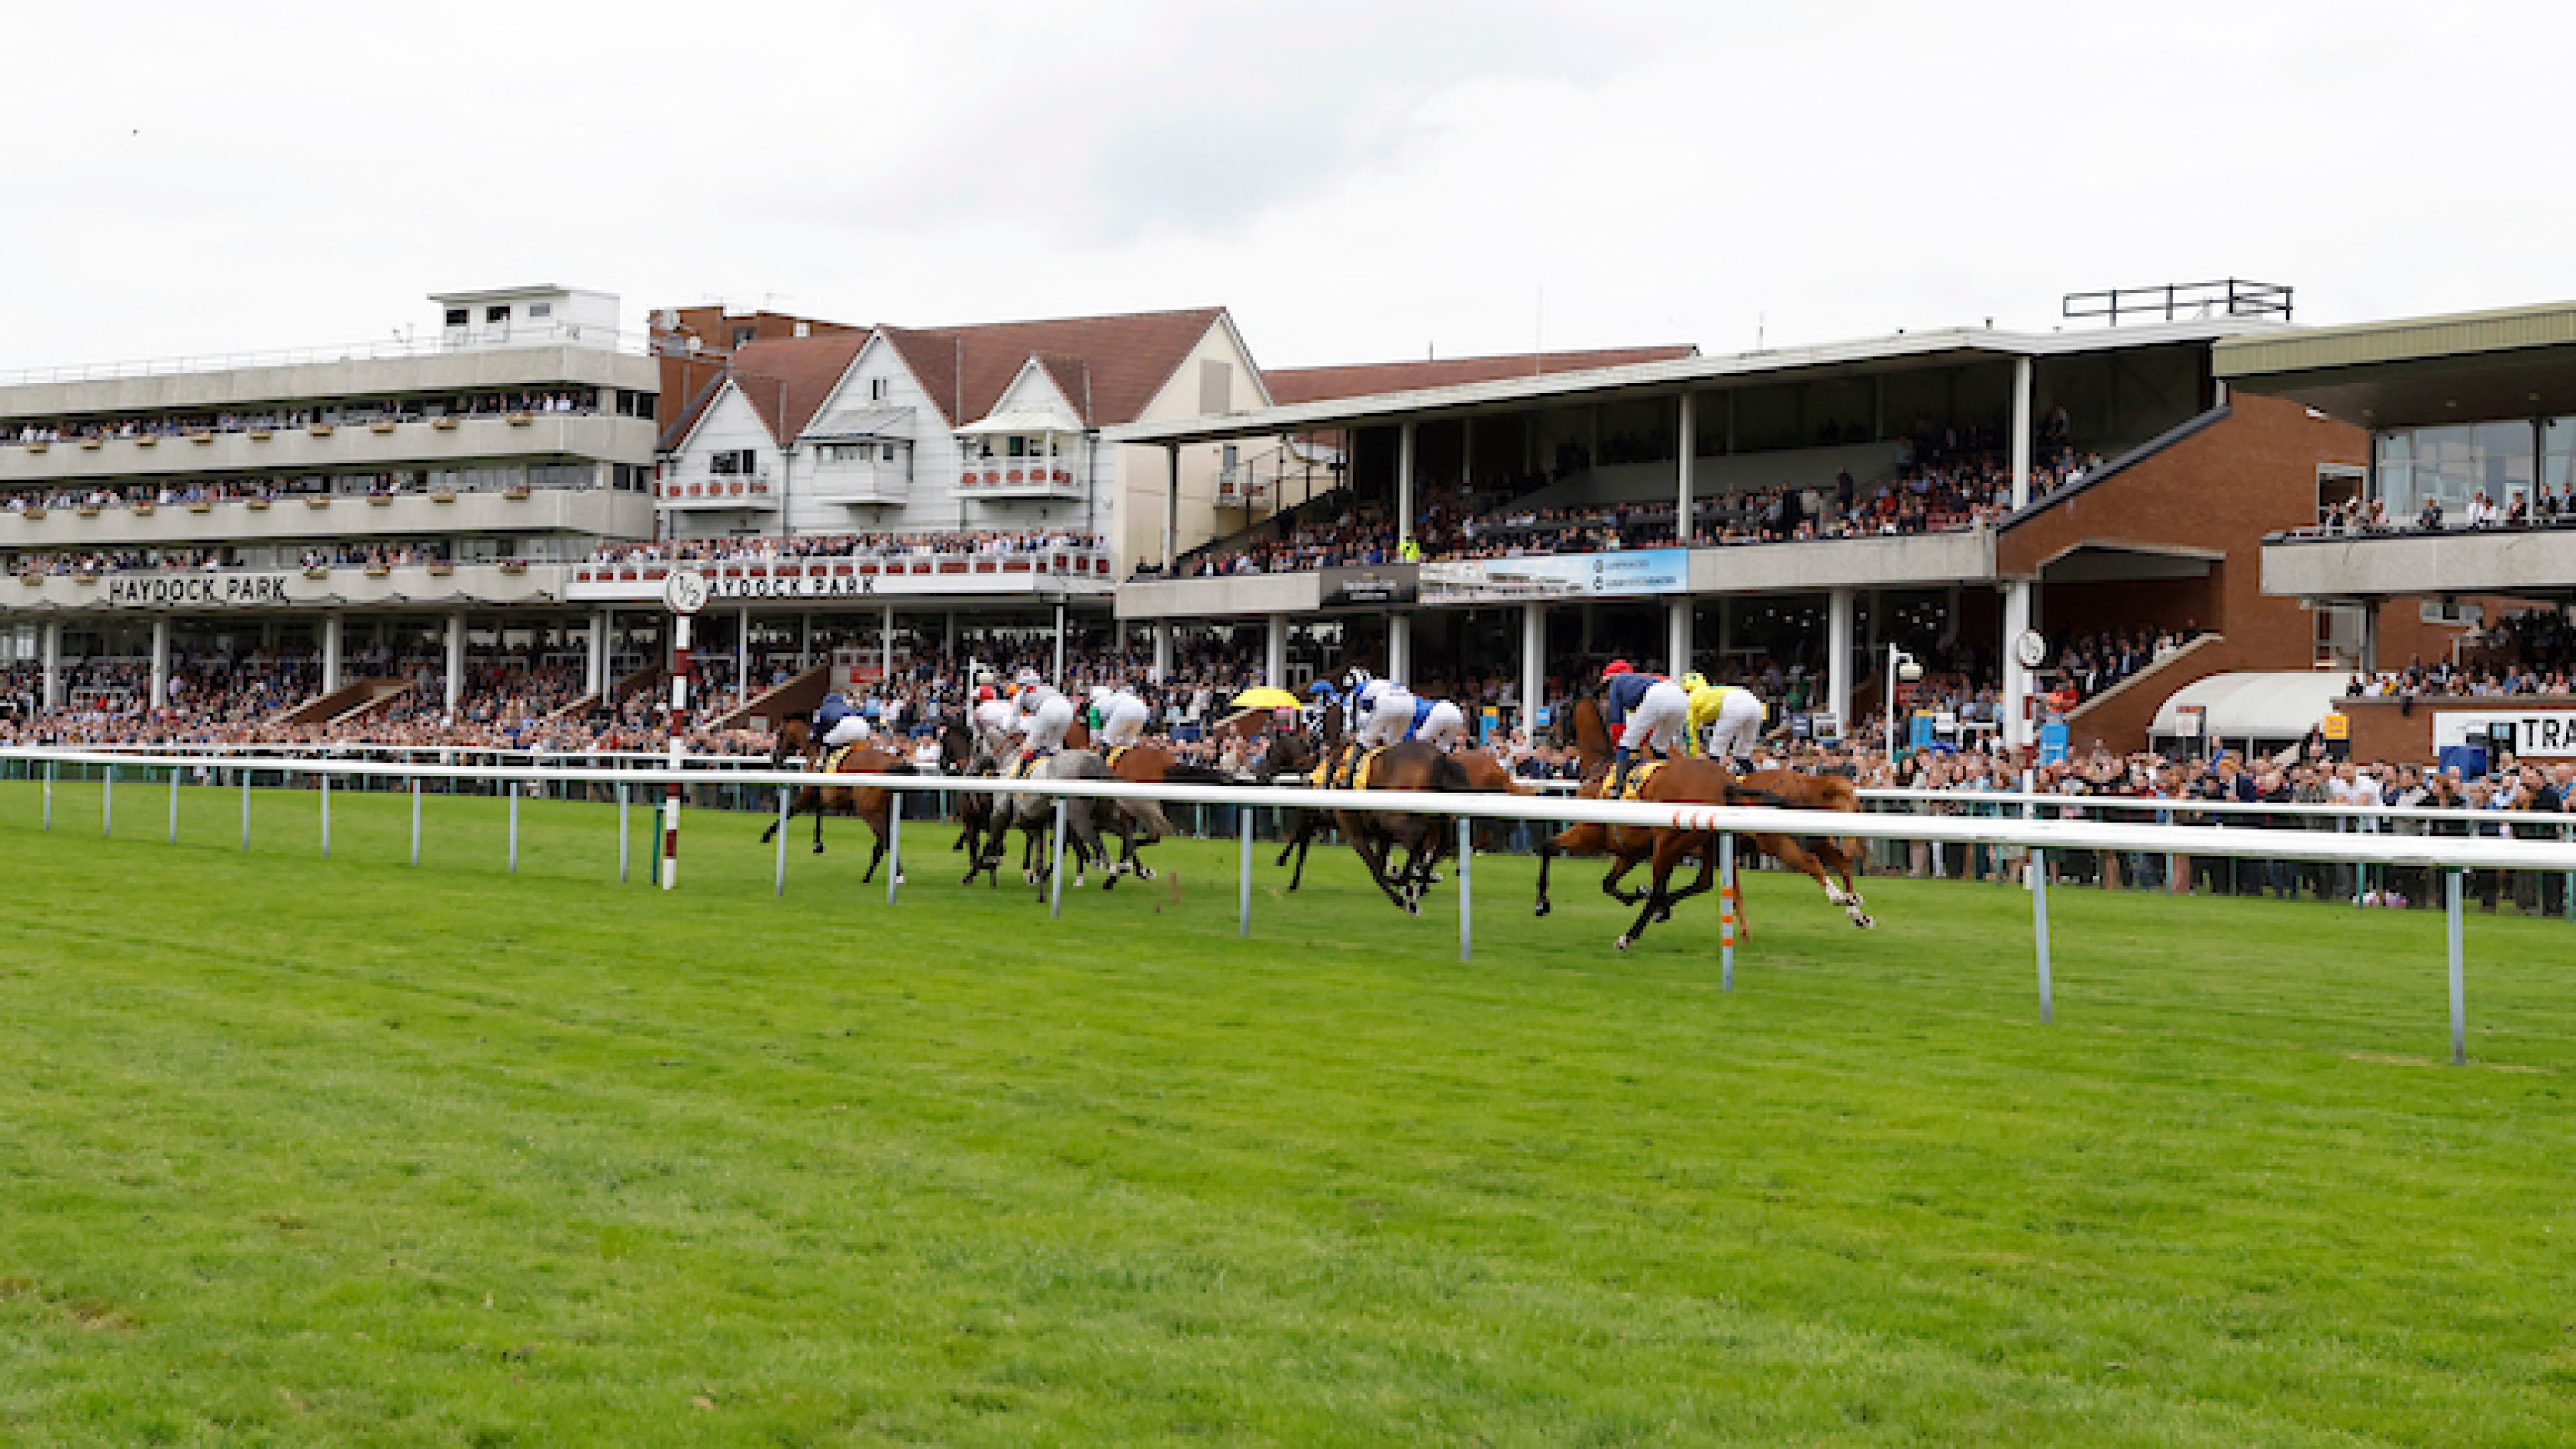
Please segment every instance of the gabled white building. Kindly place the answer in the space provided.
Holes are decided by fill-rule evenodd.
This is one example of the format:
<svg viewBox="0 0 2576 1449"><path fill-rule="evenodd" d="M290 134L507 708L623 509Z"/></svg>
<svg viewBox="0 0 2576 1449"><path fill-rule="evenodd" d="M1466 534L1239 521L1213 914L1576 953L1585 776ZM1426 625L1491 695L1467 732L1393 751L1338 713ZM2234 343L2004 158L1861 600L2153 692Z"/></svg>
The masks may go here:
<svg viewBox="0 0 2576 1449"><path fill-rule="evenodd" d="M668 537L1060 529L1106 536L1122 567L1164 557L1167 511L1182 549L1250 523L1265 500L1236 487L1243 470L1227 471L1230 448L1124 448L1102 441L1103 427L1246 411L1271 403L1262 376L1225 310L1209 309L928 329L898 328L751 343L736 353L731 374L665 459L659 498Z"/></svg>

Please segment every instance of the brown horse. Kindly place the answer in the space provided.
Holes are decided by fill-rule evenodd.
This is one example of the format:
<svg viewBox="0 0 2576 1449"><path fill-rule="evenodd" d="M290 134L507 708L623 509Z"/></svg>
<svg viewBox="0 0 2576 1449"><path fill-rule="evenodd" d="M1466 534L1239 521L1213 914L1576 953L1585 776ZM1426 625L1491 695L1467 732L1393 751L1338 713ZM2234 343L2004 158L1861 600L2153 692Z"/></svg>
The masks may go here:
<svg viewBox="0 0 2576 1449"><path fill-rule="evenodd" d="M1118 749L1105 747L1096 751L1107 761L1114 776L1121 781L1144 784L1175 783L1209 784L1224 783L1224 776L1213 769L1181 762L1169 749L1149 742ZM1136 832L1124 837L1127 854L1121 864L1145 880L1155 879L1154 872L1136 859L1136 850L1176 834L1160 801L1132 800L1118 803ZM1066 734L1066 749L1093 748L1087 725L1079 720Z"/></svg>
<svg viewBox="0 0 2576 1449"><path fill-rule="evenodd" d="M888 854L891 815L901 804L899 793L887 789L816 785L801 788L785 819L804 814L814 817L813 853L824 852L822 825L825 814L850 814L868 823L875 836L874 849L862 883L870 882ZM844 752L832 771L838 774L904 775L914 773L911 764L900 756L863 743ZM782 721L773 749L773 766L782 766L790 754L804 758L811 765L819 762L823 750L813 736L810 718L798 713ZM774 839L785 820L772 821L760 839L765 845ZM899 859L892 866L897 884L904 883Z"/></svg>
<svg viewBox="0 0 2576 1449"><path fill-rule="evenodd" d="M1426 889L1437 877L1437 867L1450 839L1444 816L1349 809L1335 811L1336 826L1370 870L1372 879L1398 908L1417 915ZM1406 741L1376 751L1357 787L1369 791L1422 791L1463 792L1468 788L1466 770L1451 756L1425 741ZM1406 853L1404 864L1390 875L1398 849Z"/></svg>
<svg viewBox="0 0 2576 1449"><path fill-rule="evenodd" d="M1628 950L1651 922L1668 919L1673 904L1712 889L1718 852L1715 832L1665 828L1612 827L1589 823L1575 825L1542 843L1535 913L1544 916L1552 909L1548 894L1549 868L1556 853L1609 854L1614 864L1602 883L1602 891L1625 904L1643 904L1637 920L1614 944ZM1637 799L1656 803L1736 805L1781 803L1776 799L1737 780L1722 763L1708 759L1678 758L1663 762L1637 790ZM1571 731L1585 774L1577 799L1601 799L1610 777L1611 740L1595 700L1578 699L1569 712ZM1671 874L1682 861L1695 855L1701 863L1697 881L1676 891L1670 887ZM1650 885L1643 893L1621 890L1620 883L1637 864L1652 861Z"/></svg>
<svg viewBox="0 0 2576 1449"><path fill-rule="evenodd" d="M1763 833L1752 836L1758 851L1815 880L1830 903L1843 907L1854 925L1867 930L1875 925L1855 884L1855 865L1861 858L1857 840L1849 837L1800 837ZM1791 769L1777 768L1756 771L1743 777L1740 784L1774 798L1764 801L1798 809L1859 813L1862 807L1853 781L1838 775L1812 775Z"/></svg>
<svg viewBox="0 0 2576 1449"><path fill-rule="evenodd" d="M1336 770L1341 767L1340 753L1298 732L1274 736L1259 768L1266 779L1280 775L1310 776L1330 757ZM1457 751L1449 757L1463 770L1463 789L1474 792L1536 795L1536 788L1518 780L1489 751L1479 748ZM1314 812L1297 812L1275 864L1283 867L1295 864L1288 890L1295 891L1300 886L1307 853L1323 824L1322 816ZM1478 829L1490 832L1504 829L1508 822L1484 822ZM1427 873L1423 885L1438 884L1441 878L1435 870Z"/></svg>

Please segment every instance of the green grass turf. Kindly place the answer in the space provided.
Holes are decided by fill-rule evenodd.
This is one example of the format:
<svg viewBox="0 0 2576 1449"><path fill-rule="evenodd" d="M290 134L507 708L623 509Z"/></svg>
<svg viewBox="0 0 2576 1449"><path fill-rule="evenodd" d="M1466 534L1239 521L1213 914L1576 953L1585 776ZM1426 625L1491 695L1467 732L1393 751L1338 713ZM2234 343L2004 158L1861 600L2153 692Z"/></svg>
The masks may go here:
<svg viewBox="0 0 2576 1449"><path fill-rule="evenodd" d="M158 788L120 788L118 838L99 838L96 787L63 786L48 835L31 786L8 784L0 806L0 1443L54 1444L1672 1443L2543 1444L2576 1438L2576 1273L2569 1269L2575 929L2506 916L2469 923L2473 1067L2449 1069L2438 916L2240 901L2056 891L2058 1024L2036 1025L2026 895L1994 886L1873 881L1882 930L1855 933L1800 880L1755 876L1737 992L1719 993L1709 903L1623 957L1588 863L1564 877L1557 917L1530 919L1526 861L1479 861L1476 960L1458 961L1450 886L1417 921L1376 900L1346 852L1321 852L1299 896L1262 860L1252 942L1235 939L1232 849L1175 843L1170 886L1071 898L1059 923L1023 889L961 891L943 830L924 829L902 904L859 890L855 827L822 859L796 851L781 901L753 818L693 815L679 894L616 885L612 810L529 804L520 874L504 875L499 803L431 799L425 868L406 869L401 803L336 796L333 859L317 860L312 793L264 792L246 856L232 793L188 791L175 850Z"/></svg>

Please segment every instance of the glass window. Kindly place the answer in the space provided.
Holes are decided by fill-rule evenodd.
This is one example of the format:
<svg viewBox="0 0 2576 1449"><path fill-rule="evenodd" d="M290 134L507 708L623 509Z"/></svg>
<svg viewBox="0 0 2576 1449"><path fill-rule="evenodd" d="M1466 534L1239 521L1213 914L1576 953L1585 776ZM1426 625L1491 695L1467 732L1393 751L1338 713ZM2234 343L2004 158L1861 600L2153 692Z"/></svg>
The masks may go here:
<svg viewBox="0 0 2576 1449"><path fill-rule="evenodd" d="M2544 425L2543 438L2542 478L2553 494L2564 496L2576 481L2576 418L2549 419Z"/></svg>
<svg viewBox="0 0 2576 1449"><path fill-rule="evenodd" d="M2380 495L2392 515L2412 518L2428 500L2439 500L2447 520L2456 523L2481 494L2500 511L2506 508L2518 491L2528 500L2536 469L2533 428L2527 420L2513 420L2395 431L2379 435L2377 450Z"/></svg>

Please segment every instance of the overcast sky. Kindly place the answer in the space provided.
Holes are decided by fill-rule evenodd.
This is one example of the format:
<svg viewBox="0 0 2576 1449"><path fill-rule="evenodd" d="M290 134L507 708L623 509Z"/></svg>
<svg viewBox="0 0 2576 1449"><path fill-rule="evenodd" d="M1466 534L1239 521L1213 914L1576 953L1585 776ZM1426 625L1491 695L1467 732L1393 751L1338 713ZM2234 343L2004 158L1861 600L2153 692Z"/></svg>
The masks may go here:
<svg viewBox="0 0 2576 1449"><path fill-rule="evenodd" d="M1718 352L1959 323L2052 326L2063 292L2234 275L2296 284L2301 320L2338 321L2576 297L2565 58L2576 53L2576 6L2557 4L1760 5L1272 0L1268 3L519 4L60 6L12 13L0 230L0 367L356 341L427 321L426 292L547 280L619 292L636 327L649 306L719 300L850 321L912 324L1226 304L1266 365L1684 340Z"/></svg>

